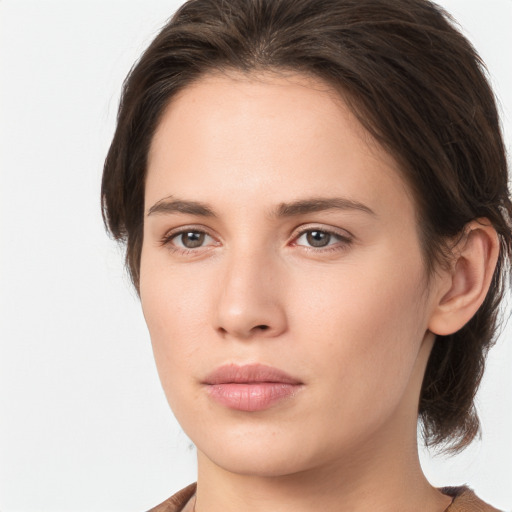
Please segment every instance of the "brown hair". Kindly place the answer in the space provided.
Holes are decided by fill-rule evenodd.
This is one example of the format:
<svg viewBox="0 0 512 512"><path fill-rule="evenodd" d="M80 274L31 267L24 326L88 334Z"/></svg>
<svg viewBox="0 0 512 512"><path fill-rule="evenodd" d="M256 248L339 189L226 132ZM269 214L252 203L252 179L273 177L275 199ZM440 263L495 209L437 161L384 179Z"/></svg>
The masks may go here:
<svg viewBox="0 0 512 512"><path fill-rule="evenodd" d="M511 221L512 207L508 190L507 164L494 96L486 78L485 67L469 42L458 32L449 16L438 6L425 0L189 0L179 9L141 57L125 81L115 134L104 166L102 197L104 221L115 239L126 242L126 260L133 283L138 290L143 227L146 162L152 137L167 103L179 91L210 71L291 70L320 78L337 88L364 126L397 160L416 198L421 242L429 277L446 258L448 240L462 233L465 225L473 219L488 218L500 236L500 256L486 300L475 315L460 331L448 336L438 336L426 370L418 408L426 444L451 443L451 450L457 451L468 445L478 433L479 423L473 400L483 373L485 357L496 336L498 307L503 294L512 247Z"/></svg>

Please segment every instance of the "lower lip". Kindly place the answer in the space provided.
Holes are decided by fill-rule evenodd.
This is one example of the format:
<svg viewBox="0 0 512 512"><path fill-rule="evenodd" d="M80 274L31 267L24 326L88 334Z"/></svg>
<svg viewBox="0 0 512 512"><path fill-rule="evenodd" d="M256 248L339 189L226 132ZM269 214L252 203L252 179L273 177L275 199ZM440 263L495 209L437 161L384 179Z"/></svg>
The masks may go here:
<svg viewBox="0 0 512 512"><path fill-rule="evenodd" d="M208 393L211 398L222 405L235 410L252 412L264 410L281 401L290 398L294 396L300 387L300 384L294 384L275 382L261 382L257 383L225 383L208 385Z"/></svg>

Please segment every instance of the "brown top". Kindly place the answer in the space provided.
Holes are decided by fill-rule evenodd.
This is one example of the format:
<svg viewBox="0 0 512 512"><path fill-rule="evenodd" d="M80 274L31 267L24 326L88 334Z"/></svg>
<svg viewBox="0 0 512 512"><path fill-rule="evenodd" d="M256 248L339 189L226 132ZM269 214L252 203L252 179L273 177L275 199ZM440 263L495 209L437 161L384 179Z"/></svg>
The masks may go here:
<svg viewBox="0 0 512 512"><path fill-rule="evenodd" d="M445 494L454 497L451 505L447 508L445 512L499 512L497 509L487 504L478 498L472 490L463 486L461 487L446 487L440 490Z"/></svg>
<svg viewBox="0 0 512 512"><path fill-rule="evenodd" d="M497 509L485 503L476 496L472 490L466 487L447 487L440 490L444 493L454 498L451 504L444 512L499 512ZM188 486L172 496L162 503L151 509L147 512L193 512L193 496L195 495L196 485L195 483Z"/></svg>

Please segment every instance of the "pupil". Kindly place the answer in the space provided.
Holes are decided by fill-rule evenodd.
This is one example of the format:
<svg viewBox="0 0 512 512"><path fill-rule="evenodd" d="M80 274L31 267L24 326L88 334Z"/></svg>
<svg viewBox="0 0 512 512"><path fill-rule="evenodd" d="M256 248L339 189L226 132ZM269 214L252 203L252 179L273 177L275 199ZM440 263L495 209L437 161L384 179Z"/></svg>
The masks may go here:
<svg viewBox="0 0 512 512"><path fill-rule="evenodd" d="M187 248L194 248L199 247L203 244L205 235L203 233L193 232L189 232L182 235L182 241L183 245Z"/></svg>
<svg viewBox="0 0 512 512"><path fill-rule="evenodd" d="M320 231L312 231L307 234L307 240L310 245L316 247L323 247L329 244L330 238L330 234Z"/></svg>

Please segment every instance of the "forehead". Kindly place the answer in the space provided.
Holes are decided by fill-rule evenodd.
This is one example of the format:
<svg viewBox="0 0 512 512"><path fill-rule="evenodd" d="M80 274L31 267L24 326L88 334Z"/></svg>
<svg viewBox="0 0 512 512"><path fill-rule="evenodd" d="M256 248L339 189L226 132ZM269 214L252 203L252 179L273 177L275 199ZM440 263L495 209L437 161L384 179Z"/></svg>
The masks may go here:
<svg viewBox="0 0 512 512"><path fill-rule="evenodd" d="M302 135L312 138L322 136L327 141L344 131L343 135L364 140L369 148L380 149L369 134L356 119L348 108L341 95L321 79L292 72L275 72L271 71L244 73L236 71L208 73L177 93L168 104L153 138L149 155L149 164L162 153L163 145L167 146L175 141L177 147L179 138L192 136L204 143L210 140L212 144L221 140L223 133L220 129L229 129L230 137L238 127L237 149L246 146L240 142L250 143L272 138L276 143L280 140L290 146L295 139L299 143ZM263 128L263 133L257 130Z"/></svg>
<svg viewBox="0 0 512 512"><path fill-rule="evenodd" d="M160 200L165 192L172 194L177 189L182 193L207 201L213 190L217 191L216 197L229 201L257 199L257 194L265 192L258 201L292 201L305 194L324 195L332 193L335 185L337 194L380 204L384 189L409 201L409 194L395 160L376 143L347 107L341 95L320 79L291 73L271 73L247 74L233 73L206 75L177 94L170 102L155 133L149 154L146 202Z"/></svg>

